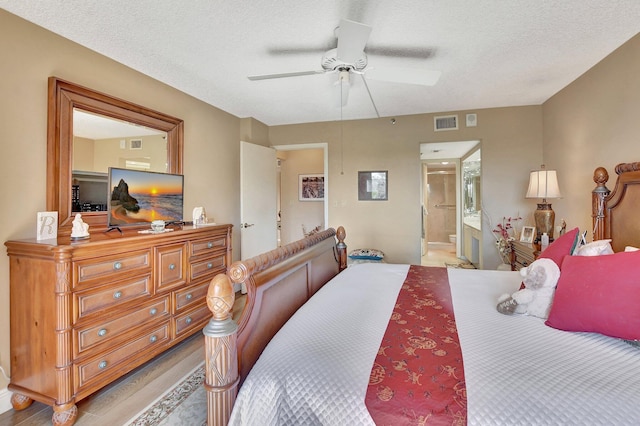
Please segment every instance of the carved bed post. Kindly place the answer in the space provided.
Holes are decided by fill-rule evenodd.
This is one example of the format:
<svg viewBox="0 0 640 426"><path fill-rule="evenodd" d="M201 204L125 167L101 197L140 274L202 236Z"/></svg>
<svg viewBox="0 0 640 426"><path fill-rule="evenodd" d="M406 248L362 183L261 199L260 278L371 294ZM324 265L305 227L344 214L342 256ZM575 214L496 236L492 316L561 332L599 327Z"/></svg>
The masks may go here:
<svg viewBox="0 0 640 426"><path fill-rule="evenodd" d="M594 170L593 180L597 186L592 192L592 213L593 235L593 240L600 240L605 238L604 220L606 213L604 209L604 199L610 194L610 190L606 186L606 182L608 181L609 177L607 170L603 167L599 167Z"/></svg>
<svg viewBox="0 0 640 426"><path fill-rule="evenodd" d="M339 264L339 271L343 271L347 266L347 247L343 240L346 238L346 233L345 229L341 226L339 226L336 232L336 238L338 239L338 243L336 245L337 250L338 254Z"/></svg>
<svg viewBox="0 0 640 426"><path fill-rule="evenodd" d="M203 330L205 337L205 389L207 393L207 409L208 415L207 422L208 426L227 425L236 397L239 382L237 348L237 324L232 320L231 313L235 299L234 289L229 277L223 274L219 274L212 279L207 294L207 304L214 316Z"/></svg>

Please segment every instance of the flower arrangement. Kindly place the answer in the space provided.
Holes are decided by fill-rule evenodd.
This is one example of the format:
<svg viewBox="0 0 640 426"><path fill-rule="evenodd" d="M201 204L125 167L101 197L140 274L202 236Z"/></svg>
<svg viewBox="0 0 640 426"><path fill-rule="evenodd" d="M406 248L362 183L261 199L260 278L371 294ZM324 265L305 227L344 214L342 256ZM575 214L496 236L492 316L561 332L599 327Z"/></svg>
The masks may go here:
<svg viewBox="0 0 640 426"><path fill-rule="evenodd" d="M504 263L511 263L511 258L512 246L511 242L515 240L517 235L517 224L523 219L519 217L503 217L502 222L497 225L493 232L496 239L496 246Z"/></svg>

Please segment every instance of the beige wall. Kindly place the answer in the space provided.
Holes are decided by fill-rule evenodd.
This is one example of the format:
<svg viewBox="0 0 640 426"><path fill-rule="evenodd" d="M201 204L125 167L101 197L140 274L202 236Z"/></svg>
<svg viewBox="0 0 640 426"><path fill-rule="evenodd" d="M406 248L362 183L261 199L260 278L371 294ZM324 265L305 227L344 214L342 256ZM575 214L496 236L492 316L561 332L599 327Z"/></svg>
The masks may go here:
<svg viewBox="0 0 640 426"><path fill-rule="evenodd" d="M347 244L351 247L371 247L383 250L391 262L420 263L421 246L420 185L420 143L448 141L481 140L483 181L482 185L483 207L486 213L483 223L483 260L485 268L495 268L500 261L493 243L492 227L501 217L527 213L535 209L535 203L524 198L526 190L529 170L537 168L542 160L542 112L540 106L517 107L475 110L478 116L478 127L467 128L463 125L459 131L433 132L433 115L429 114L397 117L395 126L386 118L343 122L343 143L340 139L340 123L332 122L277 126L269 128L269 139L273 145L326 142L329 147L329 227L344 226L347 232ZM388 170L388 201L357 201L357 171ZM458 112L461 119L468 111Z"/></svg>
<svg viewBox="0 0 640 426"><path fill-rule="evenodd" d="M556 212L556 218L566 218L569 229L577 226L582 230L592 231L590 191L596 186L592 179L594 168L602 166L607 169L610 177L608 186L612 191L616 178L614 168L617 163L640 161L640 34L636 36L549 100L543 106L544 147L544 162L551 168L557 169L559 183L563 198L553 201L553 208Z"/></svg>
<svg viewBox="0 0 640 426"><path fill-rule="evenodd" d="M107 173L110 166L125 168L127 160L146 162L150 164L150 171L167 172L167 147L166 138L161 135L152 135L150 136L135 137L123 139L103 139L95 141L94 150L94 164L93 171ZM138 139L142 141L142 149L130 149L130 141L133 139ZM121 140L125 140L125 147L121 149Z"/></svg>
<svg viewBox="0 0 640 426"><path fill-rule="evenodd" d="M320 201L299 201L299 193L298 189L299 175L304 174L322 174L324 170L324 149L303 149L284 152L286 156L281 163L280 169L281 173L281 245L295 241L303 237L302 224L309 231L319 225L324 229L324 203Z"/></svg>
<svg viewBox="0 0 640 426"><path fill-rule="evenodd" d="M180 118L185 121L184 165L185 183L185 213L188 218L194 206L203 206L218 223L234 223L234 258L239 256L238 220L239 216L239 155L240 119L113 61L0 10L0 56L2 60L2 77L0 81L0 114L3 123L0 127L0 138L3 154L0 158L0 181L2 197L0 212L3 224L0 228L0 240L35 237L36 212L46 210L46 172L47 80L49 76L55 76ZM9 373L9 275L8 256L0 256L0 364ZM6 381L0 376L0 390L6 387Z"/></svg>

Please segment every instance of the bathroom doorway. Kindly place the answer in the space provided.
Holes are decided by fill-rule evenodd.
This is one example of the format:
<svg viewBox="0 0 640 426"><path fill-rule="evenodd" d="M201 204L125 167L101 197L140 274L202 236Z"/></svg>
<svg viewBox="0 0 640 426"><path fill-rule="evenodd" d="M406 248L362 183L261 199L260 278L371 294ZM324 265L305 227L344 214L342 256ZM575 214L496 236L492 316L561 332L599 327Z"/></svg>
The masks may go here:
<svg viewBox="0 0 640 426"><path fill-rule="evenodd" d="M457 222L456 218L457 206L457 171L459 161L423 162L422 167L423 185L423 198L422 202L423 208L423 264L434 266L443 266L442 263L453 263L457 261Z"/></svg>
<svg viewBox="0 0 640 426"><path fill-rule="evenodd" d="M481 142L479 140L470 141L427 143L420 143L421 168L421 196L422 216L421 243L422 257L421 264L428 266L443 266L447 263L458 263L464 257L462 247L462 212L463 208L462 197L462 191L461 160Z"/></svg>

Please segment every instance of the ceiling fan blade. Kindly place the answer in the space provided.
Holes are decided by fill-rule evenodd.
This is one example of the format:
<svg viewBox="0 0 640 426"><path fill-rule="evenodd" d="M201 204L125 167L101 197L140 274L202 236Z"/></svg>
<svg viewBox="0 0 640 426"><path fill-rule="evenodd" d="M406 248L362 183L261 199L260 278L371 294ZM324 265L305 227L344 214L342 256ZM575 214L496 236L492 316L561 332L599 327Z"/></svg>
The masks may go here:
<svg viewBox="0 0 640 426"><path fill-rule="evenodd" d="M366 44L372 29L370 26L356 22L342 19L339 26L337 50L337 57L344 62L352 64L362 56Z"/></svg>
<svg viewBox="0 0 640 426"><path fill-rule="evenodd" d="M291 77L311 75L319 74L323 74L328 71L322 70L316 70L314 71L306 71L285 73L273 74L260 75L248 76L248 79L253 81L271 79L286 78Z"/></svg>
<svg viewBox="0 0 640 426"><path fill-rule="evenodd" d="M364 78L364 74L360 74L360 76L362 80L368 94L370 100L375 111L377 118L380 118L380 115L372 95L369 88L365 76Z"/></svg>
<svg viewBox="0 0 640 426"><path fill-rule="evenodd" d="M389 67L385 66L380 68L371 67L366 70L365 74L367 79L417 85L431 86L435 85L441 76L441 72L437 71L403 67Z"/></svg>
<svg viewBox="0 0 640 426"><path fill-rule="evenodd" d="M435 48L416 46L381 45L374 45L368 44L365 50L366 54L370 56L376 56L395 57L404 58L427 59L432 58L437 53Z"/></svg>

